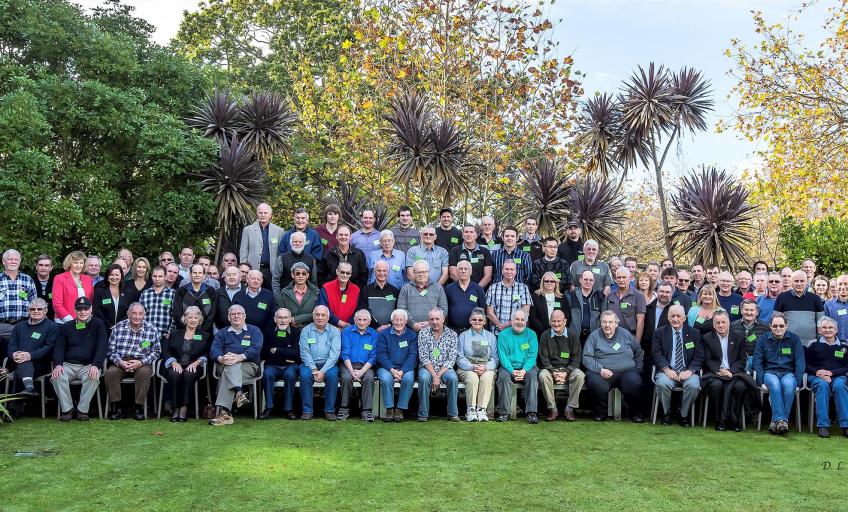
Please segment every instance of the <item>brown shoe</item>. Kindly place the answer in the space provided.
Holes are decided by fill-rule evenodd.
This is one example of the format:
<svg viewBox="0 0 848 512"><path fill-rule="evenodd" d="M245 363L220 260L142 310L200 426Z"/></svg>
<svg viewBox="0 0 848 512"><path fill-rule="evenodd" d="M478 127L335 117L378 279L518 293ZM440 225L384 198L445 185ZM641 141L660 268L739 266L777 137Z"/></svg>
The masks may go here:
<svg viewBox="0 0 848 512"><path fill-rule="evenodd" d="M402 422L404 419L404 410L396 408L395 409L394 416L393 418L394 422Z"/></svg>
<svg viewBox="0 0 848 512"><path fill-rule="evenodd" d="M214 418L209 420L209 424L213 426L219 426L230 425L234 423L233 417L229 413L222 411Z"/></svg>
<svg viewBox="0 0 848 512"><path fill-rule="evenodd" d="M303 413L300 418L302 420L309 420L313 419L313 414L311 413Z"/></svg>
<svg viewBox="0 0 848 512"><path fill-rule="evenodd" d="M559 413L556 407L550 409L546 418L546 421L554 421L558 418Z"/></svg>
<svg viewBox="0 0 848 512"><path fill-rule="evenodd" d="M77 412L77 414L76 419L79 421L87 421L89 420L89 416L87 413Z"/></svg>
<svg viewBox="0 0 848 512"><path fill-rule="evenodd" d="M573 422L577 420L572 409L570 408L566 408L564 412L564 416L565 420L569 422Z"/></svg>
<svg viewBox="0 0 848 512"><path fill-rule="evenodd" d="M335 412L326 412L325 415L325 419L329 421L335 421L337 420L337 416Z"/></svg>
<svg viewBox="0 0 848 512"><path fill-rule="evenodd" d="M240 391L236 393L235 398L236 408L240 408L249 403L249 399L248 394L244 391Z"/></svg>
<svg viewBox="0 0 848 512"><path fill-rule="evenodd" d="M73 410L63 413L59 416L59 420L62 422L68 422L72 420L73 416Z"/></svg>

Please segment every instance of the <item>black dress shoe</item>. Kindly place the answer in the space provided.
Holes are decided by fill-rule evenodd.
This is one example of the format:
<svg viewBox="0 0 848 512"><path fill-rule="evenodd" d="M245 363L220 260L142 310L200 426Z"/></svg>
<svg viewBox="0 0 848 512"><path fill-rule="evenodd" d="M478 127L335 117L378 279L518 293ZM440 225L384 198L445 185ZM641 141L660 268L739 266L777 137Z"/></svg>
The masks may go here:
<svg viewBox="0 0 848 512"><path fill-rule="evenodd" d="M297 420L298 418L298 416L292 411L288 411L285 416L287 420Z"/></svg>
<svg viewBox="0 0 848 512"><path fill-rule="evenodd" d="M144 409L137 407L133 416L133 419L137 421L141 421L145 419Z"/></svg>
<svg viewBox="0 0 848 512"><path fill-rule="evenodd" d="M661 424L664 426L670 426L672 423L672 418L670 414L665 414L662 419Z"/></svg>
<svg viewBox="0 0 848 512"><path fill-rule="evenodd" d="M112 411L108 418L111 420L119 420L125 418L124 413L122 409L118 407L113 407Z"/></svg>
<svg viewBox="0 0 848 512"><path fill-rule="evenodd" d="M827 427L819 427L818 430L818 436L821 438L828 438L830 437L829 428Z"/></svg>
<svg viewBox="0 0 848 512"><path fill-rule="evenodd" d="M185 417L179 417L178 420L178 422L184 423L187 422L187 418Z"/></svg>
<svg viewBox="0 0 848 512"><path fill-rule="evenodd" d="M680 420L680 426L684 427L688 427L687 428L692 426L690 421L688 417L681 417Z"/></svg>
<svg viewBox="0 0 848 512"><path fill-rule="evenodd" d="M259 414L258 419L262 420L266 420L270 418L271 416L272 411L270 408L266 408Z"/></svg>
<svg viewBox="0 0 848 512"><path fill-rule="evenodd" d="M740 425L736 425L733 427L733 431L736 432L742 432L743 430L741 426Z"/></svg>
<svg viewBox="0 0 848 512"><path fill-rule="evenodd" d="M634 423L640 424L644 422L644 420L642 416L637 414L631 417L631 421Z"/></svg>
<svg viewBox="0 0 848 512"><path fill-rule="evenodd" d="M174 416L170 418L170 422L177 422L179 421L179 417L178 416Z"/></svg>
<svg viewBox="0 0 848 512"><path fill-rule="evenodd" d="M725 425L722 423L717 423L715 426L715 430L718 431L725 431L726 429Z"/></svg>
<svg viewBox="0 0 848 512"><path fill-rule="evenodd" d="M601 422L605 421L607 419L607 415L602 413L600 414L595 415L594 420L594 421Z"/></svg>

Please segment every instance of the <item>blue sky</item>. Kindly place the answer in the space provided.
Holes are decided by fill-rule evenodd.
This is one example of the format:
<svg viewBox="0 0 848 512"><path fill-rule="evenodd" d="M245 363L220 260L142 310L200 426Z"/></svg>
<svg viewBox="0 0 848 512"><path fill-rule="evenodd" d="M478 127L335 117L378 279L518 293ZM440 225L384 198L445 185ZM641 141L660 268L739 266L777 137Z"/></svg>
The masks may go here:
<svg viewBox="0 0 848 512"><path fill-rule="evenodd" d="M587 96L596 92L614 92L636 67L653 61L675 69L684 65L698 68L712 81L716 109L710 119L708 132L684 139L678 153L671 156L667 169L675 175L703 163L740 171L757 163L752 157L759 147L757 143L744 140L735 132L715 133L714 126L719 119L733 114L735 102L727 97L734 83L727 73L733 62L723 54L732 37L750 43L756 42L751 15L751 10L762 10L770 23L780 22L808 35L809 42L817 44L823 37L821 26L826 18L826 11L835 1L823 0L813 5L798 20L793 18L801 4L800 0L560 0L550 8L550 17L555 25L555 37L559 42L562 55L573 54L576 68L585 73L584 88ZM123 0L136 8L135 14L156 26L155 40L165 45L176 33L184 10L196 10L197 0ZM100 6L101 0L76 0L85 7Z"/></svg>

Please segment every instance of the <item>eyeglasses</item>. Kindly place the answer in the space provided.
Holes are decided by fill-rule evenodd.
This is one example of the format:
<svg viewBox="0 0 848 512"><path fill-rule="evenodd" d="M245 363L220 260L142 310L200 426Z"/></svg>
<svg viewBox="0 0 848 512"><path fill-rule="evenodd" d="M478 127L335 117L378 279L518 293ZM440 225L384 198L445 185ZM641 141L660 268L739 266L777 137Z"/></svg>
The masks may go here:
<svg viewBox="0 0 848 512"><path fill-rule="evenodd" d="M435 236L435 233L421 233L422 236Z"/></svg>
<svg viewBox="0 0 848 512"><path fill-rule="evenodd" d="M295 271L294 274L296 276L308 276L309 273L304 271Z"/></svg>
<svg viewBox="0 0 848 512"><path fill-rule="evenodd" d="M784 325L771 325L771 328L776 329L784 329L787 327Z"/></svg>
<svg viewBox="0 0 848 512"><path fill-rule="evenodd" d="M780 284L781 282L781 280L769 280L768 283L773 284Z"/></svg>
<svg viewBox="0 0 848 512"><path fill-rule="evenodd" d="M690 282L690 279L678 279L678 281L682 283L686 283Z"/></svg>
<svg viewBox="0 0 848 512"><path fill-rule="evenodd" d="M543 283L550 284L554 284L558 281L552 280L543 280Z"/></svg>
<svg viewBox="0 0 848 512"><path fill-rule="evenodd" d="M348 271L344 271L338 270L337 273L339 275L346 275L348 276L352 274L352 272Z"/></svg>
<svg viewBox="0 0 848 512"><path fill-rule="evenodd" d="M481 322L485 321L485 319L480 317L475 317L470 319L471 322Z"/></svg>
<svg viewBox="0 0 848 512"><path fill-rule="evenodd" d="M43 311L47 308L37 307L33 307L29 308L29 311L33 312L36 311Z"/></svg>

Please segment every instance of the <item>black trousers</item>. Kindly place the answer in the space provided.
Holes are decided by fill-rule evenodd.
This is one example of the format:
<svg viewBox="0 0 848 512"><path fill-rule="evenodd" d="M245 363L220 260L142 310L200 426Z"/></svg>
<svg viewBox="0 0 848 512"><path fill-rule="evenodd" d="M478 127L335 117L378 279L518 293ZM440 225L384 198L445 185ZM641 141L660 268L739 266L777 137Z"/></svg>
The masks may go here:
<svg viewBox="0 0 848 512"><path fill-rule="evenodd" d="M167 374L167 378L172 407L172 410L181 407L189 405L193 398L194 386L201 374L200 370L193 372L183 371L182 373L178 373L168 366Z"/></svg>
<svg viewBox="0 0 848 512"><path fill-rule="evenodd" d="M260 265L259 269L263 276L262 288L269 289L267 290L272 290L272 276L271 269L269 265Z"/></svg>
<svg viewBox="0 0 848 512"><path fill-rule="evenodd" d="M730 406L742 403L745 391L744 386L740 381L735 381L731 378L722 378L714 374L705 374L702 379L702 384L703 392L706 394L712 408L712 415L716 424L726 424L730 426L736 425L738 419L737 408Z"/></svg>
<svg viewBox="0 0 848 512"><path fill-rule="evenodd" d="M50 372L50 360L31 360L16 365L9 357L9 370L15 372L14 392L23 390L22 378L32 378L34 379Z"/></svg>
<svg viewBox="0 0 848 512"><path fill-rule="evenodd" d="M634 368L624 371L614 371L610 379L605 379L598 373L591 371L586 371L586 385L597 403L597 413L606 414L608 407L608 394L611 388L620 388L631 415L642 414L642 393L643 383L640 370Z"/></svg>

